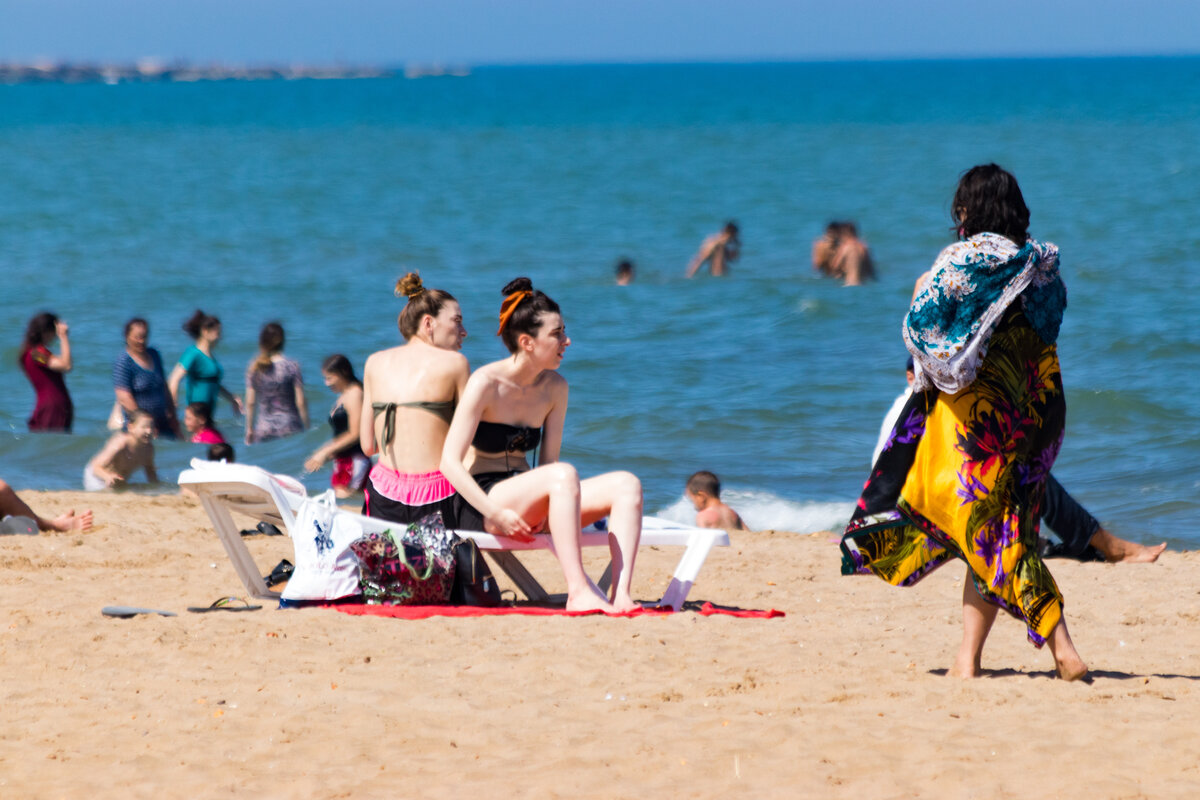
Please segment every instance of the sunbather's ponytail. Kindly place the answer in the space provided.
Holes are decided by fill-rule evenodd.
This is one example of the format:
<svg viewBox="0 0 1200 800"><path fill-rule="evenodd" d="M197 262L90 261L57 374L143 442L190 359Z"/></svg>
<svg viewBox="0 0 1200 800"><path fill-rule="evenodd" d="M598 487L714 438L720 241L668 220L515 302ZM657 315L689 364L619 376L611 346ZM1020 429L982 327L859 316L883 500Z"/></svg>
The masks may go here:
<svg viewBox="0 0 1200 800"><path fill-rule="evenodd" d="M425 288L417 272L409 272L397 281L395 288L395 296L403 296L409 299L398 318L399 330L406 341L417 333L421 319L427 314L436 318L447 302L458 302L451 294L442 290Z"/></svg>

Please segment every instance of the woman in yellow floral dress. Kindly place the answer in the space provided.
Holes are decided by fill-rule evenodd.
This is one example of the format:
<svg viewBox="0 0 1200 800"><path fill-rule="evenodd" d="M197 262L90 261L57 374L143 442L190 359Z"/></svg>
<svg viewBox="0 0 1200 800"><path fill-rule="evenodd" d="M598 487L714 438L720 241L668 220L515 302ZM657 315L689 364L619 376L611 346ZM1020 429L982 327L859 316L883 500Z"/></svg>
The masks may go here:
<svg viewBox="0 0 1200 800"><path fill-rule="evenodd" d="M952 206L960 240L942 251L931 270L919 279L902 333L918 369L913 391L873 469L842 540L843 574L874 574L895 585L909 586L953 557L964 560L969 568L963 596L964 635L950 674L968 678L980 674L982 649L999 608L1024 621L1030 641L1039 648L1048 642L1061 678L1081 679L1088 670L1073 646L1063 614L1063 598L1035 547L1046 480L1062 440L1066 407L1055 344L1067 298L1058 270L1057 247L1028 238L1029 213L1014 176L993 164L972 168L961 177Z"/></svg>

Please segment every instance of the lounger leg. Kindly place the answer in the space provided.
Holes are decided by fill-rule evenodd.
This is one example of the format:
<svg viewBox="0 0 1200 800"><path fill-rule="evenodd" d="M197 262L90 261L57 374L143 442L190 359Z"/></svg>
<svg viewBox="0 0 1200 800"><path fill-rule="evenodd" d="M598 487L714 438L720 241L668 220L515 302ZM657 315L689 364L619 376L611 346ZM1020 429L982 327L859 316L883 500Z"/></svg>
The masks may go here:
<svg viewBox="0 0 1200 800"><path fill-rule="evenodd" d="M655 606L670 606L676 611L680 610L687 597L700 569L714 546L718 535L712 532L697 532L690 537L688 545L676 569L672 580L662 598Z"/></svg>
<svg viewBox="0 0 1200 800"><path fill-rule="evenodd" d="M274 599L279 597L279 593L270 591L260 573L259 568L247 548L228 508L215 500L202 490L199 494L203 506L213 524L224 547L239 577L248 593L256 599Z"/></svg>
<svg viewBox="0 0 1200 800"><path fill-rule="evenodd" d="M491 550L487 553L531 602L545 602L551 598L537 580L533 577L512 552L495 550Z"/></svg>

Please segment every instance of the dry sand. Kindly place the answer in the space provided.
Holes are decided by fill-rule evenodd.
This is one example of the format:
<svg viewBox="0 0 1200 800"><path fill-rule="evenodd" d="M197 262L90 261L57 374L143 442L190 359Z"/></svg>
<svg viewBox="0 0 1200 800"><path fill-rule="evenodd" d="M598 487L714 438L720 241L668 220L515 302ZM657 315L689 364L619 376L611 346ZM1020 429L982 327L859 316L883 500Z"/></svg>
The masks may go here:
<svg viewBox="0 0 1200 800"><path fill-rule="evenodd" d="M0 724L0 797L682 797L1195 797L1200 791L1200 635L1196 553L1167 552L1156 565L1121 567L1053 561L1076 643L1094 671L1091 685L1053 680L1050 655L1027 644L1022 626L1005 616L998 621L984 658L988 676L967 683L942 676L958 642L962 568L950 564L916 587L900 590L871 578L842 578L831 534L736 534L732 547L713 551L691 599L787 612L780 619L705 618L693 613L631 619L516 617L411 621L354 617L330 610L189 614L184 609L244 591L197 502L186 497L27 492L22 495L43 514L90 505L99 523L93 533L6 537L0 541L0 657L4 701ZM644 549L639 561L635 596L658 596L680 551ZM264 572L291 552L288 539L257 537L250 542ZM178 611L177 617L105 618L99 609L115 603ZM544 553L528 561L543 583L561 585L556 565Z"/></svg>

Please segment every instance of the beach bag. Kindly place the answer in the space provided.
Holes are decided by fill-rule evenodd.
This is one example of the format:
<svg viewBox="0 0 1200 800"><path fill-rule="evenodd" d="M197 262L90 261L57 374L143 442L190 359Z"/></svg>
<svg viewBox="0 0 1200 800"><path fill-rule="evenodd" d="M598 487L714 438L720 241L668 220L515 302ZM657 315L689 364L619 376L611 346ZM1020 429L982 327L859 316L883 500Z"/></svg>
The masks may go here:
<svg viewBox="0 0 1200 800"><path fill-rule="evenodd" d="M334 600L359 593L358 563L349 545L362 536L362 528L350 515L337 513L335 492L331 489L319 495L305 499L298 509L295 524L289 532L294 546L294 570L280 597L286 600Z"/></svg>
<svg viewBox="0 0 1200 800"><path fill-rule="evenodd" d="M461 540L446 528L439 510L411 524L398 534L390 528L381 533L367 532L349 546L359 562L359 582L364 601L369 604L392 605L440 605L448 602L453 585L456 567L454 547Z"/></svg>
<svg viewBox="0 0 1200 800"><path fill-rule="evenodd" d="M501 594L495 579L476 543L473 539L461 539L455 547L456 569L450 600L451 605L462 605L488 607L495 607L501 605Z"/></svg>

